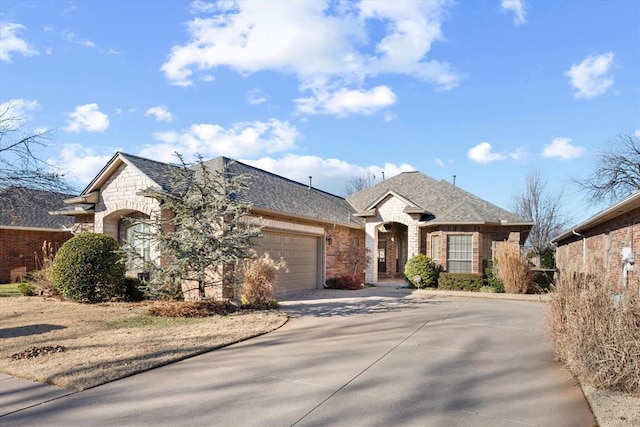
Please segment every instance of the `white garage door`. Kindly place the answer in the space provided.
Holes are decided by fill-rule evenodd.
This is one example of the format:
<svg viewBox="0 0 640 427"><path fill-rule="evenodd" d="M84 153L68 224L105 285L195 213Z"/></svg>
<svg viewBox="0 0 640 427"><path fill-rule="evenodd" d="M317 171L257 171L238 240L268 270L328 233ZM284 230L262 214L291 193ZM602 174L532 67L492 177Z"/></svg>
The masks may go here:
<svg viewBox="0 0 640 427"><path fill-rule="evenodd" d="M279 274L276 292L280 293L316 289L318 278L318 267L319 259L318 254L319 238L314 236L267 231L263 231L263 238L256 239L258 255L263 255L266 251L272 259L278 260L282 257L286 261L288 272Z"/></svg>

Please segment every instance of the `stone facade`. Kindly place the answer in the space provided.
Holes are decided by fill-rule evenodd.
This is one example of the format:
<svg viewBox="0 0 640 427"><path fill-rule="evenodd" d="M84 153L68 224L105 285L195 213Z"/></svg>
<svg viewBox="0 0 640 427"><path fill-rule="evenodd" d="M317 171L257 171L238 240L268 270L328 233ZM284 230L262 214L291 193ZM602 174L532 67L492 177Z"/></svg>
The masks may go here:
<svg viewBox="0 0 640 427"><path fill-rule="evenodd" d="M38 230L34 229L11 228L0 228L0 283L7 283L18 282L27 272L36 271L41 267L42 257L42 246L45 241L51 243L55 252L64 242L72 237L71 232L67 231Z"/></svg>

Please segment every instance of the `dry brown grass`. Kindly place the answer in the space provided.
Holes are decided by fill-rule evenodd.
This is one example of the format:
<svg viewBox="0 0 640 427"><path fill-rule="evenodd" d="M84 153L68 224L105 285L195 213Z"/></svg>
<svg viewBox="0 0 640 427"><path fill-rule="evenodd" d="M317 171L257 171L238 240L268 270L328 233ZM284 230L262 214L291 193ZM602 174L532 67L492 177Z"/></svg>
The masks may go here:
<svg viewBox="0 0 640 427"><path fill-rule="evenodd" d="M277 282L277 275L279 270L287 267L283 260L277 262L272 259L265 253L262 257L252 260L246 261L243 270L243 287L242 285L243 298L250 306L261 307L268 306L273 298L275 286Z"/></svg>
<svg viewBox="0 0 640 427"><path fill-rule="evenodd" d="M507 245L502 245L497 248L495 257L496 261L493 272L496 277L503 283L505 292L510 293L524 294L531 291L533 284L533 275L526 260L521 254L519 250Z"/></svg>
<svg viewBox="0 0 640 427"><path fill-rule="evenodd" d="M619 284L608 282L601 272L575 269L564 272L559 278L549 306L548 327L557 355L581 381L596 388L615 390L640 395L640 281L635 273L628 288L623 290Z"/></svg>
<svg viewBox="0 0 640 427"><path fill-rule="evenodd" d="M199 318L164 318L147 315L150 303L108 303L91 305L61 301L51 298L29 297L9 297L0 299L0 371L5 373L76 390L82 390L205 352L274 330L286 322L286 315L277 311L241 311L230 315ZM62 346L65 350L36 357L13 360L12 355L37 347L56 346Z"/></svg>

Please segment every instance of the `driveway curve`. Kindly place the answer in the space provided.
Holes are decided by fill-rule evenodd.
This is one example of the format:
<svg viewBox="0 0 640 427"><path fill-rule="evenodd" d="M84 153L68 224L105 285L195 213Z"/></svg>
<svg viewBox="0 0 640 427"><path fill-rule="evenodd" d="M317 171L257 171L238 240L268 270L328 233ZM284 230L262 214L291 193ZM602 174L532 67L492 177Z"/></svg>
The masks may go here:
<svg viewBox="0 0 640 427"><path fill-rule="evenodd" d="M544 304L537 302L442 296L391 287L380 287L356 291L320 291L290 296L281 303L292 319L279 330L260 337L98 387L69 395L2 417L2 425L123 425L324 426L593 426L595 422L580 387L570 374L556 361L544 333Z"/></svg>

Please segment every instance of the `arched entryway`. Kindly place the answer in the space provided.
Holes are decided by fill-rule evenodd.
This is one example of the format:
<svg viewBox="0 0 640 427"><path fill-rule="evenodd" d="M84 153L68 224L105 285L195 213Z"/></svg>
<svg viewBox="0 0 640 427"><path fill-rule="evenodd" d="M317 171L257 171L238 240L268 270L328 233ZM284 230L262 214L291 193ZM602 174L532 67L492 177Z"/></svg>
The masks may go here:
<svg viewBox="0 0 640 427"><path fill-rule="evenodd" d="M388 222L379 225L376 229L376 253L375 255L378 280L385 279L403 278L404 267L408 258L408 227L402 223L394 222Z"/></svg>
<svg viewBox="0 0 640 427"><path fill-rule="evenodd" d="M130 254L127 260L127 271L138 273L145 270L145 263L153 258L151 240L149 234L150 230L150 226L135 220L139 219L149 219L149 215L142 212L131 210L119 210L104 217L104 232L114 237L121 245L125 245Z"/></svg>

